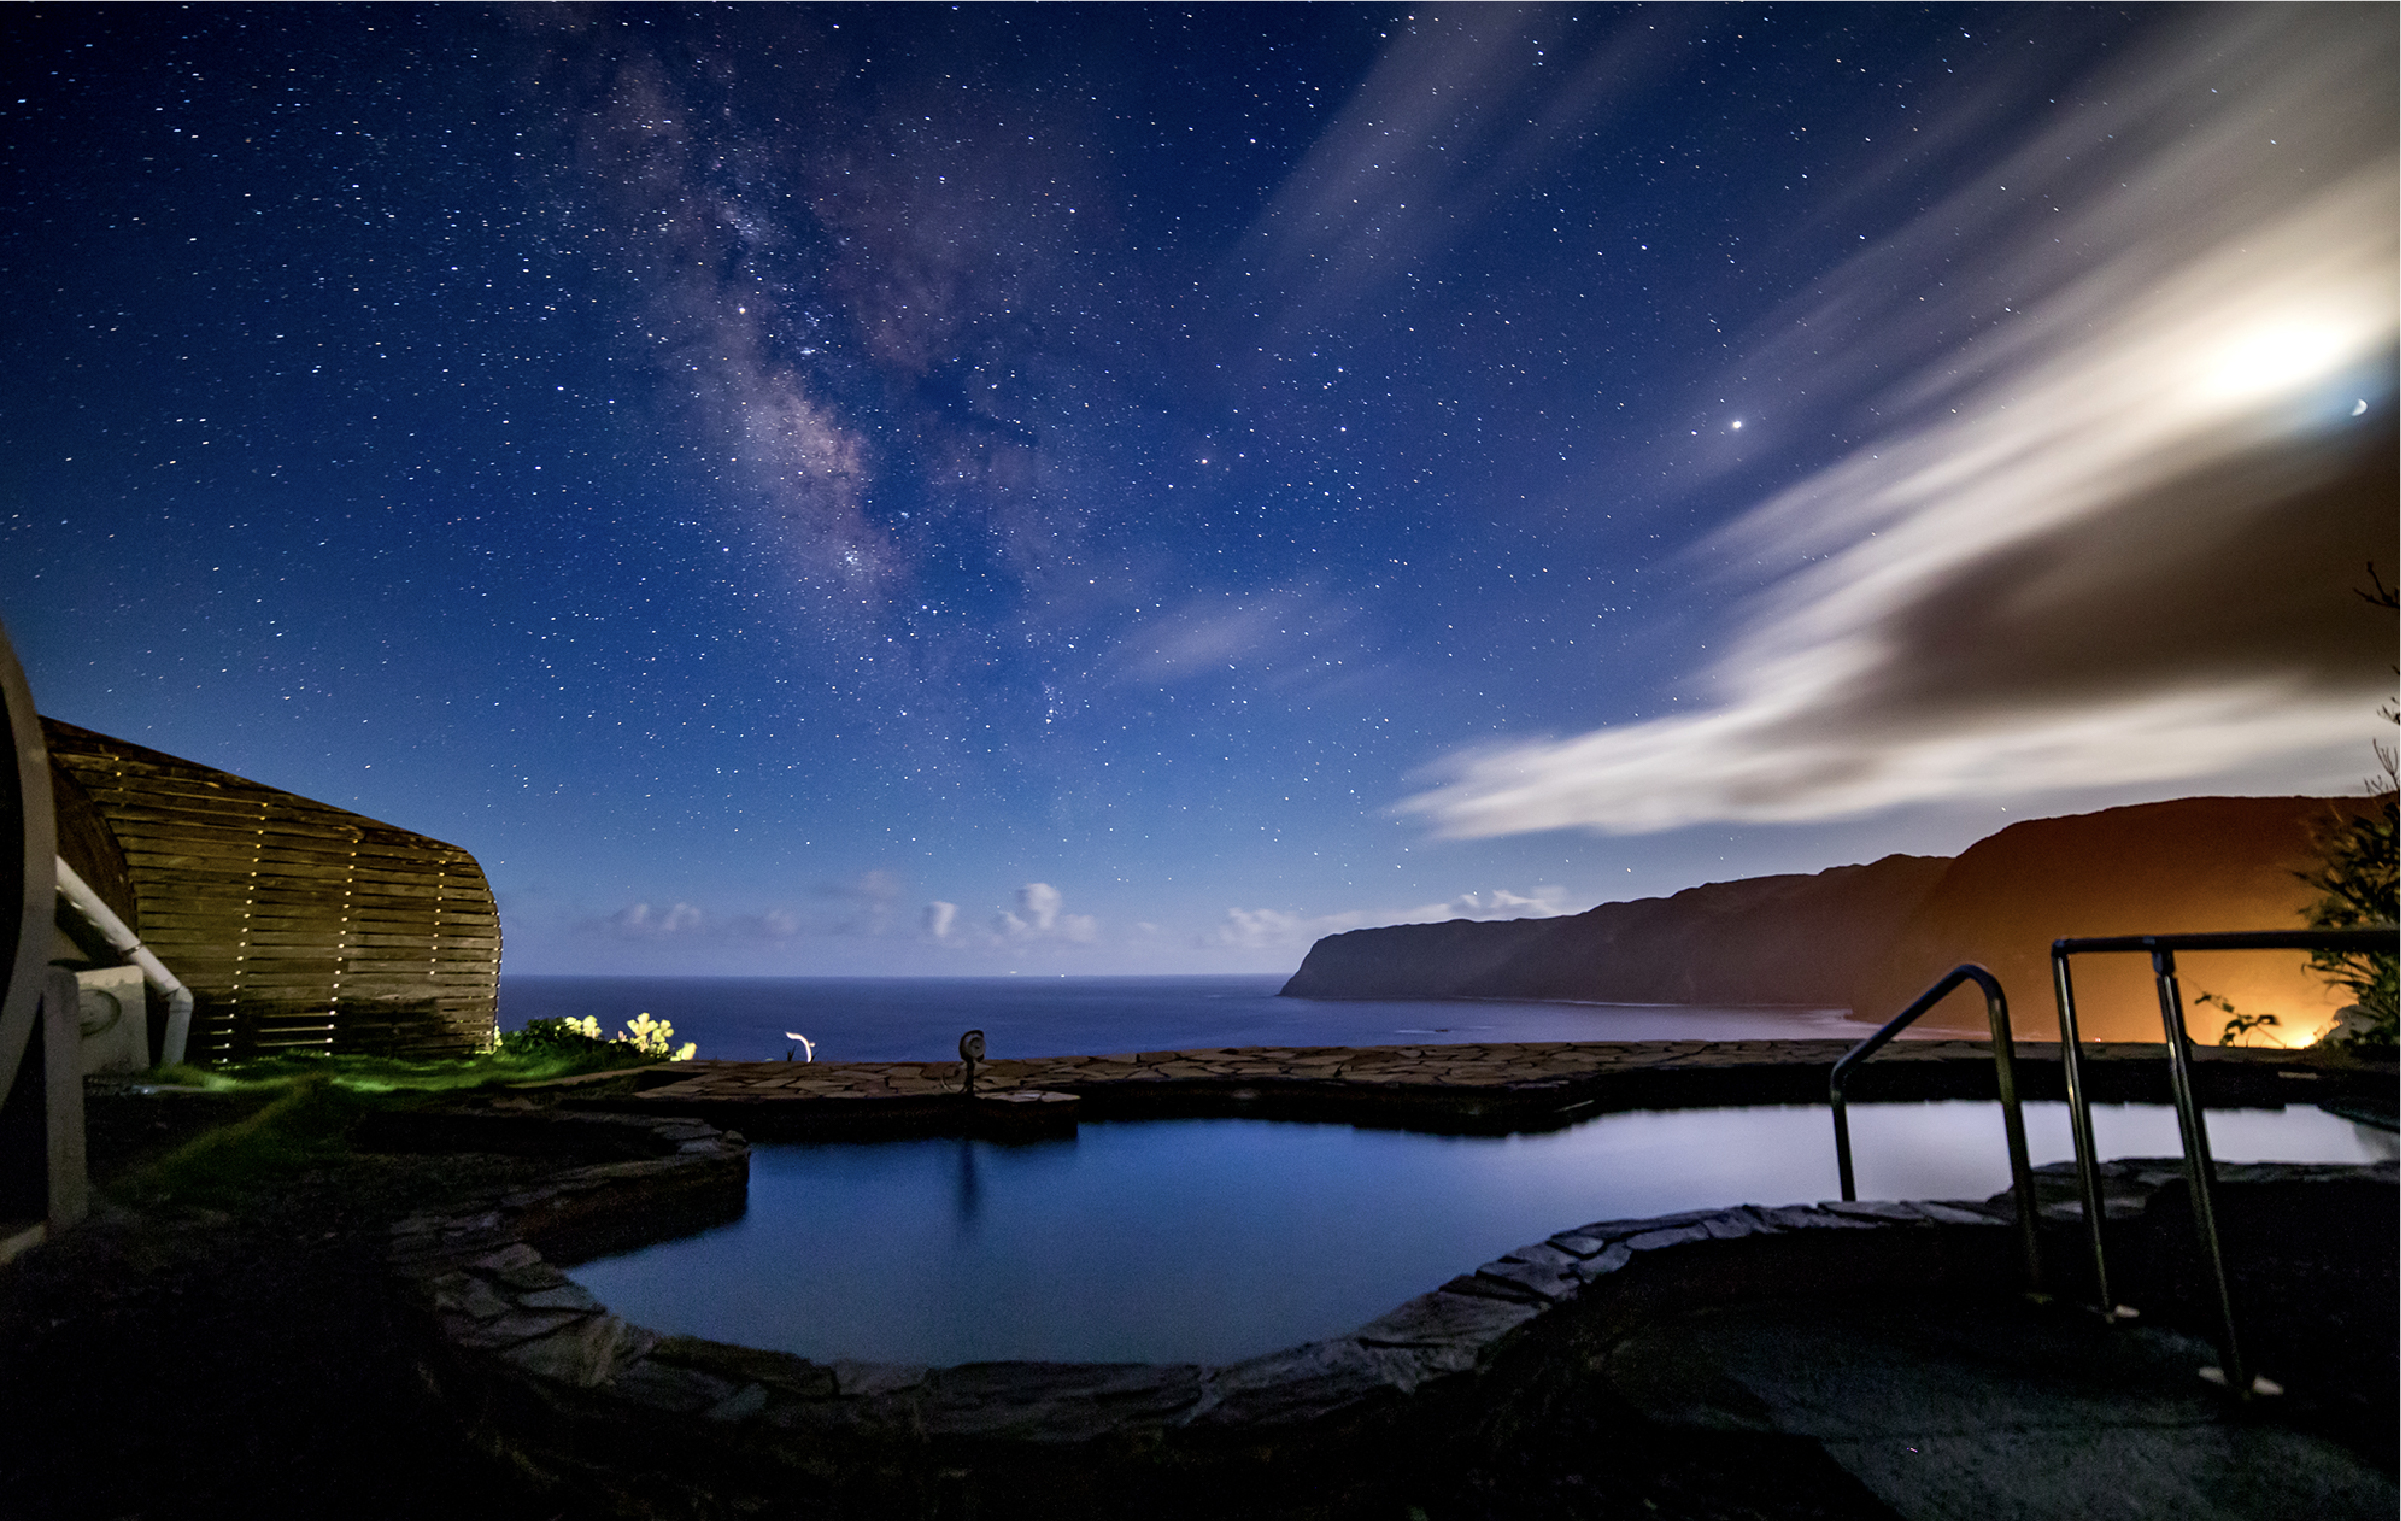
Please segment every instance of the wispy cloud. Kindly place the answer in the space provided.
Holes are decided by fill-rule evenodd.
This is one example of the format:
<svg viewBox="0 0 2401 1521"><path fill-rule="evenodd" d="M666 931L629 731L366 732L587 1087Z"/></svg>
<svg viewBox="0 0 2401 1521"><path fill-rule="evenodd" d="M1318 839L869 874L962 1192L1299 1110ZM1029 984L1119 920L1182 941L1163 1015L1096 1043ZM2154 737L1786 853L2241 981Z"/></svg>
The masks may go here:
<svg viewBox="0 0 2401 1521"><path fill-rule="evenodd" d="M2184 784L2274 763L2344 775L2389 679L2390 629L2350 599L2363 560L2393 561L2396 162L2388 49L2361 45L2356 14L2240 11L2220 15L2208 35L2102 83L2089 106L2010 154L1784 316L1744 369L1785 377L1792 415L1809 415L1808 387L1841 393L1873 435L1846 458L1765 502L1701 548L1704 558L1767 578L1701 712L1463 754L1404 808L1468 838L1574 826L1629 833L1713 821L1809 821L1932 801L2123 784ZM1932 291L1899 286L1896 272L1944 265L1956 272Z"/></svg>
<svg viewBox="0 0 2401 1521"><path fill-rule="evenodd" d="M1236 278L1283 293L1281 326L1294 329L1333 322L1446 250L1528 179L1638 97L1637 84L1684 44L1694 23L1670 11L1654 21L1621 27L1609 42L1584 56L1566 78L1543 40L1547 13L1512 5L1487 5L1413 20L1390 44L1338 116L1286 179L1238 249Z"/></svg>
<svg viewBox="0 0 2401 1521"><path fill-rule="evenodd" d="M649 902L637 902L597 920L588 921L585 927L623 940L642 941L672 938L689 938L703 933L706 927L702 911L687 903L677 902L663 910L655 910Z"/></svg>
<svg viewBox="0 0 2401 1521"><path fill-rule="evenodd" d="M810 937L877 937L891 933L899 904L906 894L906 884L895 872L871 870L849 879L819 884L810 894L822 907L775 905L756 911L708 914L693 904L678 901L662 910L643 900L605 916L585 921L581 929L627 940L702 940L722 942L781 942Z"/></svg>
<svg viewBox="0 0 2401 1521"><path fill-rule="evenodd" d="M1403 913L1376 917L1379 923L1443 922L1453 919L1507 919L1551 917L1577 911L1567 906L1565 889L1557 886L1537 886L1524 895L1505 889L1466 892L1453 899L1412 909Z"/></svg>
<svg viewBox="0 0 2401 1521"><path fill-rule="evenodd" d="M1551 917L1577 911L1567 904L1565 888L1545 885L1520 893L1506 889L1468 891L1445 901L1403 909L1375 910L1354 909L1313 915L1272 908L1228 908L1222 920L1192 938L1194 947L1209 950L1261 951L1305 948L1325 936L1374 925L1443 922L1454 919L1484 920Z"/></svg>
<svg viewBox="0 0 2401 1521"><path fill-rule="evenodd" d="M881 935L892 929L897 911L907 892L906 882L896 873L885 870L870 870L845 880L819 884L814 895L837 906L832 913L819 919L815 927L819 933L842 935Z"/></svg>
<svg viewBox="0 0 2401 1521"><path fill-rule="evenodd" d="M1107 661L1120 681L1160 686L1236 673L1270 688L1321 676L1358 661L1362 653L1354 609L1314 587L1296 586L1249 593L1228 592L1191 598L1175 606L1156 610L1118 638Z"/></svg>
<svg viewBox="0 0 2401 1521"><path fill-rule="evenodd" d="M1064 894L1050 884L1034 882L1017 889L1015 911L1003 910L995 915L991 926L994 937L1004 943L1022 943L1032 941L1060 941L1075 944L1090 944L1098 939L1099 926L1096 916L1063 913Z"/></svg>
<svg viewBox="0 0 2401 1521"><path fill-rule="evenodd" d="M1368 921L1366 914L1354 911L1315 916L1306 916L1272 908L1252 909L1229 908L1221 922L1195 937L1192 944L1201 949L1250 951L1306 947L1323 936L1359 927Z"/></svg>

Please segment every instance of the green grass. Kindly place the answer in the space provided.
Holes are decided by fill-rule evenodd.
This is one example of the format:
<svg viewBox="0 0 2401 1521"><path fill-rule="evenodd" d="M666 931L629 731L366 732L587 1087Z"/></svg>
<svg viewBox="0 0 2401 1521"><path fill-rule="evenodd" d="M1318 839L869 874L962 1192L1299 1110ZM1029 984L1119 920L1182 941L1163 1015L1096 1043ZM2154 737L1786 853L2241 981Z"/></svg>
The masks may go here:
<svg viewBox="0 0 2401 1521"><path fill-rule="evenodd" d="M236 1208L259 1191L349 1151L348 1137L367 1106L361 1095L320 1078L287 1082L287 1091L247 1117L203 1133L122 1180L116 1191L139 1203L170 1202L216 1208Z"/></svg>
<svg viewBox="0 0 2401 1521"><path fill-rule="evenodd" d="M644 1064L627 1045L426 1060L357 1055L292 1054L253 1058L213 1067L161 1067L146 1075L149 1082L229 1093L273 1094L266 1104L242 1118L205 1132L121 1179L114 1190L135 1203L172 1203L234 1209L266 1188L348 1154L359 1122L369 1111L412 1108L446 1096Z"/></svg>
<svg viewBox="0 0 2401 1521"><path fill-rule="evenodd" d="M362 1055L331 1055L307 1052L248 1058L205 1069L188 1065L153 1069L149 1081L220 1090L250 1088L317 1079L350 1091L439 1093L507 1085L645 1065L646 1060L628 1044L613 1043L588 1049L557 1049L520 1053L505 1051L457 1058L413 1059Z"/></svg>

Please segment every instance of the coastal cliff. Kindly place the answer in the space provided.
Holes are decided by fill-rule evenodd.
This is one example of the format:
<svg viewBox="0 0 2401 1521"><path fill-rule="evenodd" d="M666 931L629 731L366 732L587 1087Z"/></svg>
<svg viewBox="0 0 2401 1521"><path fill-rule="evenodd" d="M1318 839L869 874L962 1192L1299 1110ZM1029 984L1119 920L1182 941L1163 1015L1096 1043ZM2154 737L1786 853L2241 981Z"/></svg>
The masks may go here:
<svg viewBox="0 0 2401 1521"><path fill-rule="evenodd" d="M1850 1007L1862 1018L1885 1018L1956 963L1978 960L2002 978L2020 1037L2056 1038L2047 949L2056 936L2297 927L2312 892L2293 875L2309 863L2313 825L2368 806L2363 798L2201 797L2015 823L1952 858L1897 855L1816 873L1735 880L1549 919L1404 925L1354 931L1318 940L1282 993L1299 998L1483 998ZM2226 995L2244 1012L2278 1012L2283 1032L2294 1036L2331 1017L2336 1003L2295 952L2186 957L2183 990ZM2086 1033L2097 1039L2159 1039L2160 1029L2146 962L2137 957L2079 958L2075 974ZM1928 1029L1981 1030L1981 1001L1961 994L1926 1016ZM2213 1039L2221 1016L2193 1021L2196 1037Z"/></svg>
<svg viewBox="0 0 2401 1521"><path fill-rule="evenodd" d="M1283 991L1286 996L1325 998L1523 998L1621 1002L1837 1005L1849 1002L1863 948L1871 956L1889 946L1950 864L1947 858L1894 855L1870 864L1839 867L1813 875L1783 875L1708 884L1662 898L1603 904L1581 914L1536 920L1401 925L1353 931L1319 940Z"/></svg>

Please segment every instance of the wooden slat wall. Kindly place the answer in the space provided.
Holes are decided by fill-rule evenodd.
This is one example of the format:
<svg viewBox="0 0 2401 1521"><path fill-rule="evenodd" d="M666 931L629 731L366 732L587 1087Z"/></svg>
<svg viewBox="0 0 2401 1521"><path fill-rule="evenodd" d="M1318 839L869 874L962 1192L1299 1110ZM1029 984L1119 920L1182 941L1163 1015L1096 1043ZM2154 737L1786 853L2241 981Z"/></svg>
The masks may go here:
<svg viewBox="0 0 2401 1521"><path fill-rule="evenodd" d="M45 718L51 756L79 782L119 841L138 897L142 938L196 995L190 1059L205 1061L293 1048L403 1055L455 1054L481 1045L494 1029L501 932L489 887L473 856L454 846L195 763Z"/></svg>

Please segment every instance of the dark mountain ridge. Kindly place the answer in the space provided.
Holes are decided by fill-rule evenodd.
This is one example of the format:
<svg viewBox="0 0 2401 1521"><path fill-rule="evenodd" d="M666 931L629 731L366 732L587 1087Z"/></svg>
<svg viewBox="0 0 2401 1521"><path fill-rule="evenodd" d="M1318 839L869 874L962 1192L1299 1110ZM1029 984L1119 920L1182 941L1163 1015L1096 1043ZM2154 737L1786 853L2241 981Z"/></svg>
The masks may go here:
<svg viewBox="0 0 2401 1521"><path fill-rule="evenodd" d="M1891 1015L1955 963L1978 960L2002 978L2020 1037L2056 1038L2047 949L2056 936L2296 928L2313 893L2294 875L2311 862L2313 829L2369 805L2366 798L2200 797L2014 823L1952 858L1898 855L1814 873L1739 879L1549 919L1400 925L1354 931L1318 940L1282 993L1293 997L1377 999L1472 998L1848 1007L1865 1019ZM2186 959L2184 992L2216 991L2247 1012L2277 1011L2288 1039L2331 1017L2336 1003L2295 953L2224 953ZM2158 1039L2161 1032L2146 965L2137 958L2085 959L2075 965L2081 1014L2094 1039ZM1984 1023L1980 1001L1961 994L1927 1017L1930 1029L1975 1030ZM2195 1036L2214 1039L2218 1023L2195 1020Z"/></svg>

